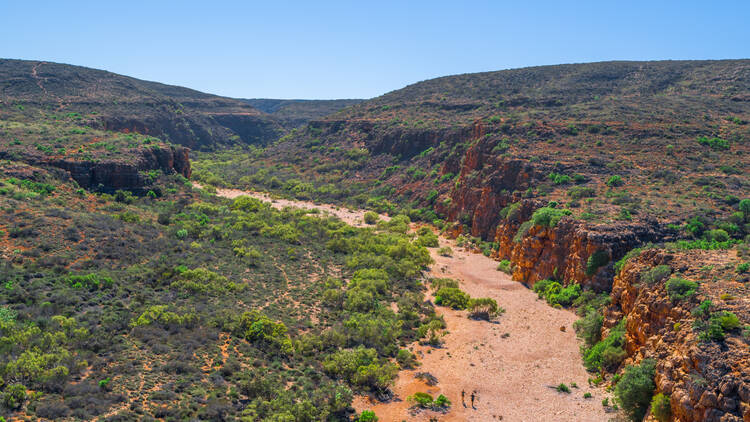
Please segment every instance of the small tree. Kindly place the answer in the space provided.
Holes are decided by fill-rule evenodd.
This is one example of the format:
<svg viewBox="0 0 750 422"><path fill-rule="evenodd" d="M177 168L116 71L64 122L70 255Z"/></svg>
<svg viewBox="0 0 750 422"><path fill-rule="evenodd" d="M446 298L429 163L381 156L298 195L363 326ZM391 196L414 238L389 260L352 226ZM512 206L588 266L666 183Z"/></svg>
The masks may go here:
<svg viewBox="0 0 750 422"><path fill-rule="evenodd" d="M378 418L374 412L370 410L364 410L360 415L357 420L357 422L377 422Z"/></svg>
<svg viewBox="0 0 750 422"><path fill-rule="evenodd" d="M653 380L655 367L655 362L649 359L645 359L638 365L631 365L627 366L621 379L617 384L615 388L615 395L623 409L632 421L641 421L645 415L648 407L650 403L655 385Z"/></svg>
<svg viewBox="0 0 750 422"><path fill-rule="evenodd" d="M651 414L660 422L668 422L671 416L670 396L659 393L652 398L651 405Z"/></svg>
<svg viewBox="0 0 750 422"><path fill-rule="evenodd" d="M373 211L369 211L364 214L364 221L365 223L370 225L375 224L377 223L379 219L378 215L374 212Z"/></svg>

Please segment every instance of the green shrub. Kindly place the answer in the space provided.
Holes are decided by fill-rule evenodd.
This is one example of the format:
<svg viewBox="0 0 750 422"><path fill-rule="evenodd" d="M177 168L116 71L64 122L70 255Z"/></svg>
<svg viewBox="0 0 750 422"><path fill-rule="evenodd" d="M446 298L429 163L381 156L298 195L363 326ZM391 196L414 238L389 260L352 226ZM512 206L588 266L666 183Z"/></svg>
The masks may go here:
<svg viewBox="0 0 750 422"><path fill-rule="evenodd" d="M708 146L712 149L717 150L726 150L730 148L729 141L715 137L710 138L703 136L697 138L697 142L702 145Z"/></svg>
<svg viewBox="0 0 750 422"><path fill-rule="evenodd" d="M738 264L736 268L736 272L739 274L748 273L746 272L750 271L750 262L743 262L745 263Z"/></svg>
<svg viewBox="0 0 750 422"><path fill-rule="evenodd" d="M430 394L422 392L417 392L412 395L407 397L407 400L414 403L415 406L422 408L428 408L432 406L433 402L433 398Z"/></svg>
<svg viewBox="0 0 750 422"><path fill-rule="evenodd" d="M6 387L2 395L2 402L4 407L11 410L16 410L21 408L27 396L26 393L26 387L21 384L13 384Z"/></svg>
<svg viewBox="0 0 750 422"><path fill-rule="evenodd" d="M104 288L110 288L113 284L113 280L109 277L95 273L91 273L86 275L72 275L68 277L68 283L71 287L78 288L82 288L90 290L96 290Z"/></svg>
<svg viewBox="0 0 750 422"><path fill-rule="evenodd" d="M668 280L666 284L666 289L669 297L674 301L679 301L687 299L695 295L698 285L698 283L677 277L675 277Z"/></svg>
<svg viewBox="0 0 750 422"><path fill-rule="evenodd" d="M450 400L445 396L441 394L434 401L430 394L422 392L417 392L412 395L407 397L407 400L412 403L414 407L418 407L423 409L427 409L440 410L444 408L449 407L451 404Z"/></svg>
<svg viewBox="0 0 750 422"><path fill-rule="evenodd" d="M548 176L549 179L556 185L568 184L572 181L571 177L563 174L559 174L554 172L551 172Z"/></svg>
<svg viewBox="0 0 750 422"><path fill-rule="evenodd" d="M450 401L447 397L442 394L441 394L435 399L434 404L437 406L442 408L451 406L451 402Z"/></svg>
<svg viewBox="0 0 750 422"><path fill-rule="evenodd" d="M398 368L393 364L388 362L384 362L378 359L378 354L375 349L359 346L357 349L341 350L331 355L323 361L324 370L332 376L342 378L346 380L354 386L371 390L382 390L388 387L398 372Z"/></svg>
<svg viewBox="0 0 750 422"><path fill-rule="evenodd" d="M739 201L738 206L738 210L743 213L746 219L750 216L750 198L746 199L743 199Z"/></svg>
<svg viewBox="0 0 750 422"><path fill-rule="evenodd" d="M137 318L130 323L131 327L138 327L147 326L153 324L159 324L165 327L176 327L183 326L190 327L194 326L197 321L197 315L190 313L180 315L174 312L168 311L168 305L152 305L147 309Z"/></svg>
<svg viewBox="0 0 750 422"><path fill-rule="evenodd" d="M585 316L574 323L574 328L577 334L578 338L584 342L584 348L592 348L601 338L601 329L603 322L603 316L593 307L589 308Z"/></svg>
<svg viewBox="0 0 750 422"><path fill-rule="evenodd" d="M399 364L402 368L413 368L417 363L416 356L408 350L404 349L400 349L397 353L396 359Z"/></svg>
<svg viewBox="0 0 750 422"><path fill-rule="evenodd" d="M607 186L612 187L618 187L624 185L624 181L621 176L617 175L613 175L606 182Z"/></svg>
<svg viewBox="0 0 750 422"><path fill-rule="evenodd" d="M645 359L638 365L631 365L627 366L622 377L615 387L615 396L625 412L629 416L632 421L640 421L644 418L647 409L651 401L655 385L653 379L654 375L655 363L653 360Z"/></svg>
<svg viewBox="0 0 750 422"><path fill-rule="evenodd" d="M253 311L248 312L244 312L240 317L233 331L238 336L244 338L249 342L258 344L268 350L284 354L288 354L292 352L292 342L287 332L287 328L283 323L274 321L254 309Z"/></svg>
<svg viewBox="0 0 750 422"><path fill-rule="evenodd" d="M499 262L499 263L496 270L501 271L507 274L512 274L511 263L510 261L506 259Z"/></svg>
<svg viewBox="0 0 750 422"><path fill-rule="evenodd" d="M569 387L565 384L564 383L560 383L556 388L557 391L560 392L567 393L569 394L571 392Z"/></svg>
<svg viewBox="0 0 750 422"><path fill-rule="evenodd" d="M582 289L580 285L574 283L564 287L558 282L550 280L541 280L533 285L532 290L537 293L540 298L544 298L550 305L554 306L558 305L564 307L571 306L576 299L581 295Z"/></svg>
<svg viewBox="0 0 750 422"><path fill-rule="evenodd" d="M596 191L594 188L582 186L576 186L568 190L567 194L573 199L579 199L592 197L596 197Z"/></svg>
<svg viewBox="0 0 750 422"><path fill-rule="evenodd" d="M624 349L626 325L624 317L616 326L612 327L607 337L597 343L592 347L588 349L584 348L583 353L584 366L590 371L599 371L603 369L612 370L618 367L627 354Z"/></svg>
<svg viewBox="0 0 750 422"><path fill-rule="evenodd" d="M562 217L571 215L572 213L570 210L553 208L551 207L542 207L535 211L532 217L533 224L537 226L549 227L550 228L555 227Z"/></svg>
<svg viewBox="0 0 750 422"><path fill-rule="evenodd" d="M640 281L647 284L652 284L660 282L666 279L671 274L671 270L670 266L666 265L659 265L649 270L644 270L640 275Z"/></svg>
<svg viewBox="0 0 750 422"><path fill-rule="evenodd" d="M619 260L614 264L614 269L616 273L619 273L625 265L629 260L640 255L642 248L634 248L628 252Z"/></svg>
<svg viewBox="0 0 750 422"><path fill-rule="evenodd" d="M501 218L511 221L516 221L520 213L521 202L515 202L505 207L501 210L499 214Z"/></svg>
<svg viewBox="0 0 750 422"><path fill-rule="evenodd" d="M469 318L480 319L488 321L492 318L496 316L501 312L502 308L499 308L496 301L491 298L473 298L468 301Z"/></svg>
<svg viewBox="0 0 750 422"><path fill-rule="evenodd" d="M610 260L609 254L605 251L599 250L590 255L587 261L586 271L586 275L592 276L596 273L599 268L607 264Z"/></svg>
<svg viewBox="0 0 750 422"><path fill-rule="evenodd" d="M469 295L458 288L443 287L438 290L435 295L435 303L439 305L450 307L454 309L466 309L469 303L470 297Z"/></svg>
<svg viewBox="0 0 750 422"><path fill-rule="evenodd" d="M372 225L377 223L379 219L379 218L378 214L372 211L367 211L364 215L364 222L369 225Z"/></svg>
<svg viewBox="0 0 750 422"><path fill-rule="evenodd" d="M448 257L452 257L452 252L453 252L451 248L446 246L447 247L442 247L438 249L438 254L441 256Z"/></svg>
<svg viewBox="0 0 750 422"><path fill-rule="evenodd" d="M651 413L657 421L662 422L669 422L671 415L671 411L670 396L659 393L652 397L651 404Z"/></svg>
<svg viewBox="0 0 750 422"><path fill-rule="evenodd" d="M378 422L378 418L374 412L370 410L363 410L362 412L357 419L357 422Z"/></svg>
<svg viewBox="0 0 750 422"><path fill-rule="evenodd" d="M523 222L519 227L519 228L514 236L513 241L516 243L520 243L530 228L534 226L534 224L533 220L528 220L530 221Z"/></svg>
<svg viewBox="0 0 750 422"><path fill-rule="evenodd" d="M459 288L459 283L457 280L449 278L430 278L430 282L434 290L439 290L444 287L451 288Z"/></svg>
<svg viewBox="0 0 750 422"><path fill-rule="evenodd" d="M729 240L730 239L729 235L725 230L721 229L712 229L714 230L709 230L707 234L707 238L712 241L719 242L725 242Z"/></svg>
<svg viewBox="0 0 750 422"><path fill-rule="evenodd" d="M420 246L429 247L439 247L439 241L437 235L430 231L429 231L423 235L419 235L415 243Z"/></svg>

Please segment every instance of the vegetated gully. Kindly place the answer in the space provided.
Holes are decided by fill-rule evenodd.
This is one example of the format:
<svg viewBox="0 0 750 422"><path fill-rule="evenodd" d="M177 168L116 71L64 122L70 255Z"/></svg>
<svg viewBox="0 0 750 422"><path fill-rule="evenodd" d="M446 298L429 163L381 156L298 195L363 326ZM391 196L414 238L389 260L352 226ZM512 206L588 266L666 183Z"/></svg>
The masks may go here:
<svg viewBox="0 0 750 422"><path fill-rule="evenodd" d="M510 276L496 270L497 262L480 254L458 248L453 240L440 237L440 246L453 248L452 258L439 255L436 248L428 248L435 262L427 272L429 277L449 277L459 280L461 288L473 297L492 297L506 311L493 322L478 321L467 318L466 312L437 306L437 312L444 316L449 331L440 348L413 344L409 347L419 358L420 365L417 369L401 371L393 387L395 398L386 404L362 396L356 397L353 404L358 413L369 408L383 421L427 421L437 419L443 421L489 421L493 420L516 421L600 421L609 419L601 402L608 394L602 389L589 386L588 380L591 376L583 367L573 325L577 315L568 310L552 308L521 283L512 281ZM275 208L296 207L327 212L354 226L364 227L364 210L350 210L330 205L282 199L273 199L267 194L229 189L217 189L217 195L228 198L246 195L270 202ZM428 410L414 413L406 397L417 392L426 392L434 396L444 394L453 402L447 414ZM414 376L418 372L428 372L437 378L438 383L432 387ZM562 382L570 387L571 393L559 392L554 388ZM592 394L592 398L583 398L586 391ZM472 392L475 396L474 407L471 403ZM462 391L466 395L462 404Z"/></svg>

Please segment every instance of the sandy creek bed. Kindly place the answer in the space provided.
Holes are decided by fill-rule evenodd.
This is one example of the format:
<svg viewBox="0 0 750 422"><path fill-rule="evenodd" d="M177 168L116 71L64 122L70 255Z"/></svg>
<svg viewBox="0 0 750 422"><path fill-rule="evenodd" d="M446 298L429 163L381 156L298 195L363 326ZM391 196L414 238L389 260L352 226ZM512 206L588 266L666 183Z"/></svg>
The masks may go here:
<svg viewBox="0 0 750 422"><path fill-rule="evenodd" d="M507 311L492 323L467 319L466 312L437 307L437 312L445 316L449 332L441 349L413 344L410 348L418 355L421 365L415 370L401 371L393 389L396 398L388 403L380 403L361 396L356 397L353 404L358 412L365 409L373 409L381 421L428 421L432 418L442 421L599 421L610 419L600 402L606 394L603 389L589 387L587 381L590 376L582 365L577 340L572 325L577 318L571 311L551 308L522 284L511 280L509 276L496 270L497 262L487 257L458 248L453 241L440 237L440 245L453 248L453 257L438 256L436 248L429 248L434 261L428 274L437 277L450 277L460 280L461 288L474 297L492 297ZM362 227L364 211L347 209L301 201L274 199L265 194L228 189L217 189L217 195L229 198L247 195L271 202L276 209L288 206L319 210L333 214L349 224ZM428 392L434 396L444 393L454 404L446 414L427 411L411 414L406 397L418 391ZM413 377L416 372L428 372L438 379L438 385L429 386ZM552 388L562 382L578 384L570 394L560 393ZM470 404L470 394L475 390L478 396L473 409ZM466 391L466 407L461 402L461 390ZM590 392L594 398L583 399L584 392Z"/></svg>

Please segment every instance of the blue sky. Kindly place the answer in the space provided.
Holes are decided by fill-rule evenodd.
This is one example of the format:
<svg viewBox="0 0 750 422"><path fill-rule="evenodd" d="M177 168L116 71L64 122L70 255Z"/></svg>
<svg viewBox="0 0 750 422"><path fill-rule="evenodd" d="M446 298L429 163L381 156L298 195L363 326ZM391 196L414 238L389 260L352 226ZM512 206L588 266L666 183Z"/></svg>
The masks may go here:
<svg viewBox="0 0 750 422"><path fill-rule="evenodd" d="M234 97L305 98L370 98L418 81L444 75L538 65L613 60L699 59L750 58L750 1L673 1L669 0L631 1L387 1L189 1L52 1L0 0L0 57L53 61L97 68L149 80L185 86L207 92Z"/></svg>

